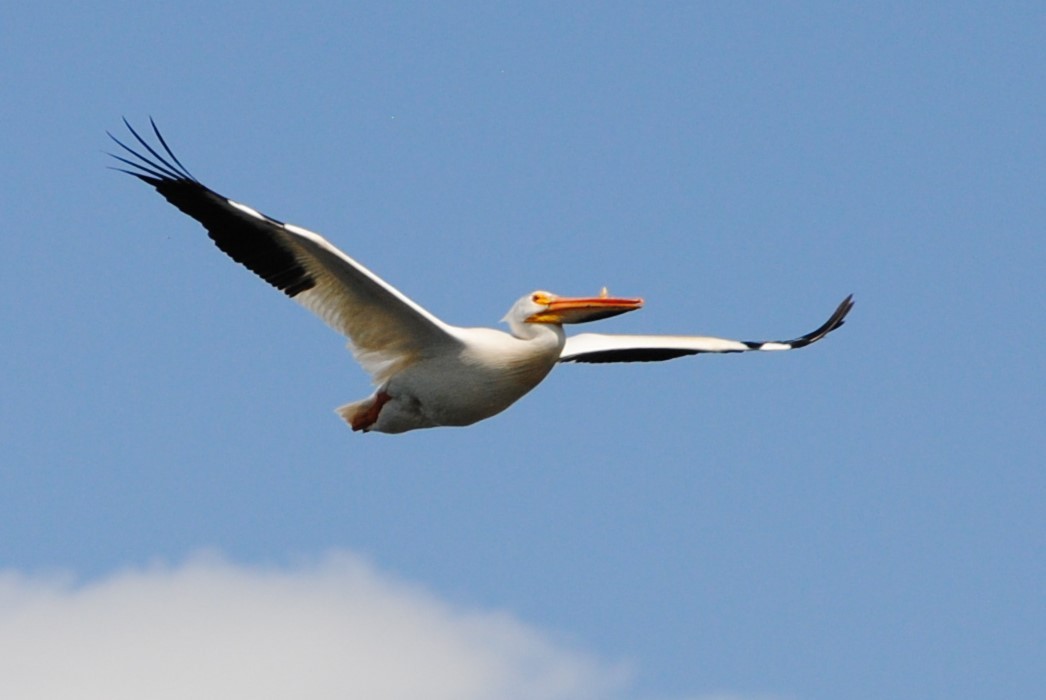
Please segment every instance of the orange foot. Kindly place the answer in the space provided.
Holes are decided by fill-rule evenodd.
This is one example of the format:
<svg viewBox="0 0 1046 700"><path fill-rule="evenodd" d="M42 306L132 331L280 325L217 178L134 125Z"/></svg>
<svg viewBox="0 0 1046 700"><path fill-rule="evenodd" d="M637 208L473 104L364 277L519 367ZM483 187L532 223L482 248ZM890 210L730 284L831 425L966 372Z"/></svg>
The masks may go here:
<svg viewBox="0 0 1046 700"><path fill-rule="evenodd" d="M375 394L374 399L368 407L364 410L356 413L352 418L350 424L353 431L367 430L377 422L381 409L391 398L385 391L381 390Z"/></svg>

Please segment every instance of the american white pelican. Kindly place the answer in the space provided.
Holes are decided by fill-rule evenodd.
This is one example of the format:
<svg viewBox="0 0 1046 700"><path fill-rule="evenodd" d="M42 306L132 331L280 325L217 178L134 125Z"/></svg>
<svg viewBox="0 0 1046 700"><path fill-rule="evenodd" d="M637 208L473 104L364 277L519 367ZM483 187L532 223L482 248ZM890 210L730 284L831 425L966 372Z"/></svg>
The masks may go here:
<svg viewBox="0 0 1046 700"><path fill-rule="evenodd" d="M353 430L399 433L418 428L468 425L500 413L536 386L558 362L611 362L660 361L691 354L790 350L814 343L842 325L853 303L849 295L821 327L796 339L784 341L742 341L711 337L582 334L566 338L561 324L594 321L641 308L642 299L610 297L605 290L598 296L570 299L540 290L520 298L504 317L509 333L485 328L461 328L444 323L317 234L274 219L214 192L194 178L171 151L154 123L152 127L162 154L123 121L147 156L108 134L129 156L111 155L132 169L116 168L148 183L178 209L200 222L220 249L348 337L350 350L378 387L371 396L336 409Z"/></svg>

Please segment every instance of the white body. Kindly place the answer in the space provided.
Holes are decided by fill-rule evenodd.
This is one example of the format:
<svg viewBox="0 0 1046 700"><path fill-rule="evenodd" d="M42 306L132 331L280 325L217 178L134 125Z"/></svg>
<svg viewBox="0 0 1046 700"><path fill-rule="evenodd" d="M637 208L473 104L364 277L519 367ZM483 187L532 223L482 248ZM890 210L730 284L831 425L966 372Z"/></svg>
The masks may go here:
<svg viewBox="0 0 1046 700"><path fill-rule="evenodd" d="M558 362L565 336L561 328L542 326L543 332L526 341L500 331L485 328L453 329L453 335L462 342L458 350L418 360L392 376L382 389L391 398L381 409L377 421L365 429L388 433L398 433L417 428L469 425L500 413L540 383ZM368 408L375 400L377 392L366 399L339 408L338 412L352 425L354 416Z"/></svg>

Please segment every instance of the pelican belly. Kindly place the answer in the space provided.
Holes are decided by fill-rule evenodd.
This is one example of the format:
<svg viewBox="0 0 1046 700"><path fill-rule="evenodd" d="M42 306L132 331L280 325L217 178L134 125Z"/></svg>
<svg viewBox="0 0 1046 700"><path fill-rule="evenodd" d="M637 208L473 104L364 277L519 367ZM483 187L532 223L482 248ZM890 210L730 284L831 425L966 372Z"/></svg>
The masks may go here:
<svg viewBox="0 0 1046 700"><path fill-rule="evenodd" d="M370 430L391 433L405 432L412 429L441 426L466 426L500 413L536 386L554 367L560 351L556 345L520 340L492 330L490 336L483 334L478 336L483 342L470 343L454 354L420 360L395 375L381 390L390 396Z"/></svg>

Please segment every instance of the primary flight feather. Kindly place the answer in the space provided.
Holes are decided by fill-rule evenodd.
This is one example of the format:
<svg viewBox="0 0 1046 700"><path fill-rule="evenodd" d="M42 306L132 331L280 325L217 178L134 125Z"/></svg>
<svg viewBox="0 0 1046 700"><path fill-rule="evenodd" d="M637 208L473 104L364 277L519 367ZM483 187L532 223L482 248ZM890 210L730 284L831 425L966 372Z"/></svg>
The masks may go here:
<svg viewBox="0 0 1046 700"><path fill-rule="evenodd" d="M398 433L419 428L468 425L501 412L536 386L560 362L606 363L611 362L661 361L692 354L790 350L812 344L841 326L854 301L848 296L821 327L795 339L783 341L741 341L714 337L582 334L566 337L562 324L594 321L641 308L642 299L610 297L606 292L590 297L562 297L540 290L520 298L504 316L510 332L453 326L441 321L316 233L277 220L220 195L199 182L178 160L151 119L156 144L151 144L123 120L139 150L108 134L126 155L110 154L125 166L117 168L149 184L178 209L201 223L220 250L314 313L347 338L354 357L371 376L377 389L368 397L336 409L354 430Z"/></svg>

